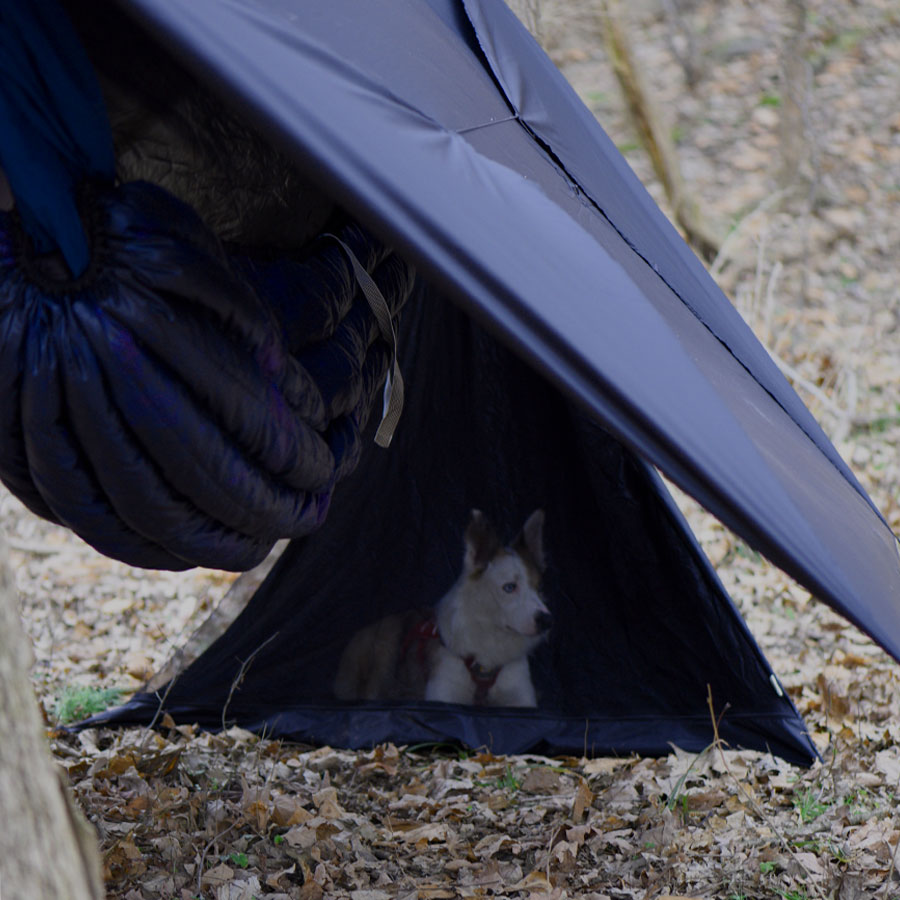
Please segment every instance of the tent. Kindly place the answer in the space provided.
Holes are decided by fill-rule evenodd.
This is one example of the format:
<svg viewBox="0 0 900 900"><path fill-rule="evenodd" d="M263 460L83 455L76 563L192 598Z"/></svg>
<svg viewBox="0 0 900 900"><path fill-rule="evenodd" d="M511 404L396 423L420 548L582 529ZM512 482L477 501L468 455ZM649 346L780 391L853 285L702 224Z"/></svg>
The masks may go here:
<svg viewBox="0 0 900 900"><path fill-rule="evenodd" d="M292 158L302 172L419 270L421 291L407 304L397 346L408 389L406 408L390 450L368 449L336 490L321 528L295 540L234 626L162 694L173 716L214 727L230 721L295 738L352 745L449 737L507 752L537 747L594 752L664 752L671 742L697 750L711 740L707 694L723 715L719 733L728 741L807 761L816 754L799 718L656 475L656 466L749 543L900 657L900 568L895 537L843 461L747 327L643 189L589 112L501 0L325 0L297 5L285 0L121 0L122 9ZM330 694L337 653L356 626L403 605L434 603L459 571L460 537L468 508L485 508L508 534L537 505L546 509L549 559L545 590L557 623L531 662L541 701L536 710L381 703L344 704ZM140 695L102 721L151 721L161 708L158 696Z"/></svg>

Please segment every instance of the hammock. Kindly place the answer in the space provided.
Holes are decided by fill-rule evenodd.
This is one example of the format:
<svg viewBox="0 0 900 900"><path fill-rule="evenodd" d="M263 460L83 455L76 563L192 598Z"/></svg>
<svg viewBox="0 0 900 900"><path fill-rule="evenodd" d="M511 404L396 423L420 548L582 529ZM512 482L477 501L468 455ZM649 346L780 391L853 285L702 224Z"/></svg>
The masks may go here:
<svg viewBox="0 0 900 900"><path fill-rule="evenodd" d="M335 486L359 462L362 433L379 389L387 377L380 444L388 444L403 399L394 338L397 315L414 288L412 267L346 217L331 217L329 230L301 250L273 254L220 241L191 207L162 188L144 181L117 182L111 133L94 70L64 15L53 3L13 3L0 11L0 168L6 175L16 205L0 215L0 478L34 513L69 527L102 553L136 566L177 569L198 565L241 571L259 563L278 539L305 536L323 523Z"/></svg>

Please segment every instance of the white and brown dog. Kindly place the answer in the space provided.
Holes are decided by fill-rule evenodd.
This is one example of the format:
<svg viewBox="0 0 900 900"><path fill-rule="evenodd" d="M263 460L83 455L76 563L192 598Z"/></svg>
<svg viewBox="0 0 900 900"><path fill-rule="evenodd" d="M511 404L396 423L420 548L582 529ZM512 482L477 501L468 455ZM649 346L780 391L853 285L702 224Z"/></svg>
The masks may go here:
<svg viewBox="0 0 900 900"><path fill-rule="evenodd" d="M354 634L342 655L333 690L339 699L421 699L464 704L502 706L537 706L536 694L530 675L528 655L545 636L553 620L538 590L545 563L543 544L543 510L534 511L511 546L505 548L482 513L473 509L465 534L463 571L455 584L432 610L414 610L382 619Z"/></svg>

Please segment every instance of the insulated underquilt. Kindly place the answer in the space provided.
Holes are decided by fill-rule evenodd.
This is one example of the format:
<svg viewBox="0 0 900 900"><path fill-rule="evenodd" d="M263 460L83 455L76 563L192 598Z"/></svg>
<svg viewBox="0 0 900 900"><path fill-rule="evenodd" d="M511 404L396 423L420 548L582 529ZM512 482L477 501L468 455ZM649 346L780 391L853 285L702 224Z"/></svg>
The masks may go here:
<svg viewBox="0 0 900 900"><path fill-rule="evenodd" d="M413 288L413 269L351 223L335 239L322 236L302 257L276 260L227 253L190 208L158 187L136 182L92 193L85 220L90 222L91 266L77 281L60 276L61 262L33 252L14 214L0 213L0 478L33 512L72 528L101 552L138 566L175 569L198 565L240 570L256 565L279 538L304 536L323 522L335 484L359 461L360 433L390 363L390 350L358 285L344 244L373 277L395 318Z"/></svg>

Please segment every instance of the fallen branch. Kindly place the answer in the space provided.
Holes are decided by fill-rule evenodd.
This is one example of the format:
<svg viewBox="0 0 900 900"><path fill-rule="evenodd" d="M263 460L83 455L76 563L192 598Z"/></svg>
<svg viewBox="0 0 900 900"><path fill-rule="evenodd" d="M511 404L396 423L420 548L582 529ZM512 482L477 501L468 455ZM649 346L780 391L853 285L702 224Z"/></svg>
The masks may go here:
<svg viewBox="0 0 900 900"><path fill-rule="evenodd" d="M196 631L190 636L185 645L174 652L159 671L148 681L143 690L149 693L155 692L178 677L187 667L220 637L243 610L280 557L289 542L281 539L269 554L258 566L242 574L235 580L222 599Z"/></svg>
<svg viewBox="0 0 900 900"><path fill-rule="evenodd" d="M654 170L664 189L676 220L689 242L705 260L712 261L717 256L720 241L704 220L695 202L688 197L678 161L677 152L670 135L663 124L639 70L624 26L618 0L601 0L598 13L603 37L610 60L624 96L628 113L641 142L649 156Z"/></svg>

